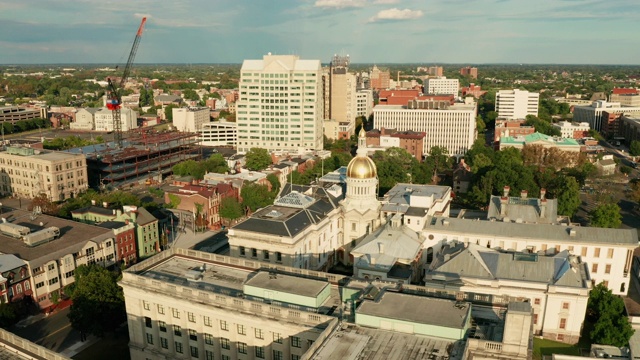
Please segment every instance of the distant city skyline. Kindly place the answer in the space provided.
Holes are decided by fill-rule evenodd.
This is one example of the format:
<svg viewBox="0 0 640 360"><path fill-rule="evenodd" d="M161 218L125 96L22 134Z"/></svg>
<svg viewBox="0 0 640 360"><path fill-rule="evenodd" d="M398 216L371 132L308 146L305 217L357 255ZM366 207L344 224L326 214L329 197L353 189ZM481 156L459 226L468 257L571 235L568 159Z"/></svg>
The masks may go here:
<svg viewBox="0 0 640 360"><path fill-rule="evenodd" d="M640 7L635 0L606 1L602 0L449 0L445 1L403 0L280 0L276 1L240 0L231 2L196 0L182 2L78 0L63 1L35 0L16 1L0 0L0 64L120 64L125 62L141 17L147 16L148 20L135 63L240 63L245 59L261 59L264 54L295 54L304 59L318 59L327 64L333 54L349 54L354 63L422 63L467 64L517 63L530 64L616 64L635 65L640 56L635 20L640 17Z"/></svg>

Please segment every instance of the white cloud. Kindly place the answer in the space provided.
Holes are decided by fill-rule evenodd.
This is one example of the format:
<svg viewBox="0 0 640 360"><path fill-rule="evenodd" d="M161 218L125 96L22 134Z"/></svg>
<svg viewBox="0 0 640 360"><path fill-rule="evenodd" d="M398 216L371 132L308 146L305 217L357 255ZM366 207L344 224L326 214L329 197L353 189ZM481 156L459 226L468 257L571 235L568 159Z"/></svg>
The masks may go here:
<svg viewBox="0 0 640 360"><path fill-rule="evenodd" d="M395 4L399 2L399 0L375 0L374 3L375 4L384 4L388 5L391 4Z"/></svg>
<svg viewBox="0 0 640 360"><path fill-rule="evenodd" d="M410 20L420 18L425 14L420 10L415 10L405 9L401 10L396 8L384 10L378 12L375 16L370 18L368 22L372 22L388 20Z"/></svg>
<svg viewBox="0 0 640 360"><path fill-rule="evenodd" d="M362 7L366 5L366 0L316 0L314 7L337 8L345 8Z"/></svg>

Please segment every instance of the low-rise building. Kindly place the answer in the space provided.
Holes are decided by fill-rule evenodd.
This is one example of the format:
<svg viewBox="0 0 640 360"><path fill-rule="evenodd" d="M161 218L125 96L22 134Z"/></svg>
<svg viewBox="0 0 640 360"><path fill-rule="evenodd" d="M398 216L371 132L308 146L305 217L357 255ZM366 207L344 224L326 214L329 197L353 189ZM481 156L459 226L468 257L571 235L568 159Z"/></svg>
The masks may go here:
<svg viewBox="0 0 640 360"><path fill-rule="evenodd" d="M38 118L47 119L47 112L46 108L29 108L14 106L7 106L3 107L0 107L0 123L8 122L9 123L14 124L18 121L37 119Z"/></svg>
<svg viewBox="0 0 640 360"><path fill-rule="evenodd" d="M3 304L6 303L20 300L24 297L30 297L33 293L30 280L30 273L26 262L11 254L2 254L0 257L0 298Z"/></svg>
<svg viewBox="0 0 640 360"><path fill-rule="evenodd" d="M449 216L452 197L451 187L446 186L399 183L387 192L381 200L382 206L380 216L385 219L394 214L402 214L404 218L404 224L415 231L421 231L425 225L427 217L432 216Z"/></svg>
<svg viewBox="0 0 640 360"><path fill-rule="evenodd" d="M30 285L23 284L23 291L32 290L32 296L42 309L53 305L51 298L54 293L59 295L63 288L75 281L74 272L79 265L85 265L96 264L107 267L116 264L116 255L114 237L112 230L38 213L2 207L2 217L9 223L26 229L27 234L20 238L3 231L0 235L0 253L14 255L26 263Z"/></svg>
<svg viewBox="0 0 640 360"><path fill-rule="evenodd" d="M174 191L165 191L165 204L177 203L175 209L189 211L192 213L194 218L200 218L201 225L213 230L221 228L220 206L223 198L233 198L238 199L239 191L230 184L223 183L219 183L214 186L200 186L190 185L184 186Z"/></svg>
<svg viewBox="0 0 640 360"><path fill-rule="evenodd" d="M84 155L70 153L36 149L28 147L18 147L10 146L0 152L0 193L4 196L15 196L23 198L33 198L41 194L46 194L47 198L53 201L58 201L70 198L88 189L88 177L86 161Z"/></svg>
<svg viewBox="0 0 640 360"><path fill-rule="evenodd" d="M559 150L566 152L572 152L579 153L581 149L580 144L575 140L571 138L562 138L549 136L541 133L536 132L529 135L512 137L514 136L502 137L500 140L500 150L510 147L514 147L521 150L526 145L528 146L539 145L545 148L556 148Z"/></svg>
<svg viewBox="0 0 640 360"><path fill-rule="evenodd" d="M116 255L116 261L117 261L127 266L137 261L135 225L128 220L123 221L107 221L95 224L98 226L112 230L115 237Z"/></svg>
<svg viewBox="0 0 640 360"><path fill-rule="evenodd" d="M412 155L419 161L423 159L424 140L427 134L423 132L407 131L397 131L394 129L387 129L383 128L379 130L375 129L371 130L366 133L367 141L367 149L370 154L393 147L402 148Z"/></svg>
<svg viewBox="0 0 640 360"><path fill-rule="evenodd" d="M445 245L427 269L424 281L427 288L446 289L447 293L452 294L459 300L486 304L503 303L508 299L516 298L530 303L533 309L533 327L534 333L549 339L573 343L578 343L584 320L591 283L587 264L581 262L579 257L563 251L553 256L546 256L535 253L502 252L472 243L467 244L455 242Z"/></svg>
<svg viewBox="0 0 640 360"><path fill-rule="evenodd" d="M562 137L567 138L580 139L589 136L589 132L590 128L589 123L585 122L579 123L574 123L567 121L563 121L561 122L552 124L552 126L560 130Z"/></svg>
<svg viewBox="0 0 640 360"><path fill-rule="evenodd" d="M627 107L618 102L608 102L604 100L599 100L591 103L591 105L585 106L575 106L573 110L573 120L577 122L585 122L589 123L591 129L602 131L611 116L617 114L640 115L640 107L636 106L632 107ZM607 116L605 117L605 111Z"/></svg>
<svg viewBox="0 0 640 360"><path fill-rule="evenodd" d="M613 155L605 155L600 159L595 163L595 164L598 169L599 173L604 176L612 175L615 173L616 165L617 165L614 160Z"/></svg>
<svg viewBox="0 0 640 360"><path fill-rule="evenodd" d="M111 221L130 222L135 225L135 234L137 257L139 259L145 258L153 255L160 251L158 220L143 207L129 206L123 206L123 209L113 209L109 208L107 203L103 203L103 207L99 207L94 204L90 206L72 211L71 214L74 220L90 224L96 224Z"/></svg>
<svg viewBox="0 0 640 360"><path fill-rule="evenodd" d="M616 229L545 224L527 224L512 222L465 219L435 216L429 218L422 231L426 239L424 246L427 250L427 260L431 253L437 254L441 247L448 242L455 240L466 245L473 243L488 248L510 249L514 251L547 254L557 254L566 250L570 254L580 256L582 262L588 264L591 278L596 283L603 282L616 295L626 295L629 288L629 274L631 267L633 251L638 245L637 229Z"/></svg>

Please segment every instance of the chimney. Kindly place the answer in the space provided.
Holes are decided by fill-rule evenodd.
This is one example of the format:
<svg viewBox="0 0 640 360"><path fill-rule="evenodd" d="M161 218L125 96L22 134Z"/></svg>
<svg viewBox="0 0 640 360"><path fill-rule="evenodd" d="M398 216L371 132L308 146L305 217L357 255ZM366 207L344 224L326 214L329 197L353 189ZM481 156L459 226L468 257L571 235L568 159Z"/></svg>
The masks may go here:
<svg viewBox="0 0 640 360"><path fill-rule="evenodd" d="M376 259L372 256L370 256L370 263L371 265L375 265L376 263Z"/></svg>
<svg viewBox="0 0 640 360"><path fill-rule="evenodd" d="M510 187L508 186L504 186L503 191L503 197L506 198L509 196Z"/></svg>
<svg viewBox="0 0 640 360"><path fill-rule="evenodd" d="M543 198L543 199L540 200L540 217L543 218L545 217L546 209L547 200Z"/></svg>
<svg viewBox="0 0 640 360"><path fill-rule="evenodd" d="M574 237L576 236L576 230L574 229L569 229L569 236Z"/></svg>
<svg viewBox="0 0 640 360"><path fill-rule="evenodd" d="M91 203L94 207L96 205L96 201L97 200L93 199L92 198Z"/></svg>
<svg viewBox="0 0 640 360"><path fill-rule="evenodd" d="M384 244L381 242L379 242L378 245L379 249L379 253L382 254L384 253Z"/></svg>
<svg viewBox="0 0 640 360"><path fill-rule="evenodd" d="M541 200L545 200L546 193L546 189L545 188L541 188L540 191L540 196Z"/></svg>
<svg viewBox="0 0 640 360"><path fill-rule="evenodd" d="M129 219L125 219L125 224L128 225L129 225Z"/></svg>
<svg viewBox="0 0 640 360"><path fill-rule="evenodd" d="M528 191L526 190L521 190L520 198L521 197L523 199L527 199Z"/></svg>

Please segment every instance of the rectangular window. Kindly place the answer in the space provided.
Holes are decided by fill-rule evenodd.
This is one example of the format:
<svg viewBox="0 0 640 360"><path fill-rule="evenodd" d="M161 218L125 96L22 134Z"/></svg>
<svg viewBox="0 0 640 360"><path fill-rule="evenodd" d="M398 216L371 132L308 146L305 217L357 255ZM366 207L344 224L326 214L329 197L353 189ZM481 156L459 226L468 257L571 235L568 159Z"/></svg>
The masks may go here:
<svg viewBox="0 0 640 360"><path fill-rule="evenodd" d="M186 313L188 314L188 321L191 322L195 322L195 317L194 313L190 312Z"/></svg>
<svg viewBox="0 0 640 360"><path fill-rule="evenodd" d="M150 310L150 306L149 302L145 301L143 301L143 306L145 310Z"/></svg>
<svg viewBox="0 0 640 360"><path fill-rule="evenodd" d="M152 328L152 321L150 317L145 317L145 326L148 328Z"/></svg>
<svg viewBox="0 0 640 360"><path fill-rule="evenodd" d="M283 352L279 350L273 350L273 360L283 360Z"/></svg>
<svg viewBox="0 0 640 360"><path fill-rule="evenodd" d="M300 337L293 336L292 338L291 336L291 346L296 348L300 348L301 346L301 344Z"/></svg>
<svg viewBox="0 0 640 360"><path fill-rule="evenodd" d="M222 350L223 349L230 349L230 344L229 339L225 338L221 338L220 341Z"/></svg>
<svg viewBox="0 0 640 360"><path fill-rule="evenodd" d="M228 331L228 325L226 321L224 320L220 320L220 329L223 330Z"/></svg>
<svg viewBox="0 0 640 360"><path fill-rule="evenodd" d="M245 256L246 252L245 253L245 248L244 246L240 246L239 249L239 255L241 256Z"/></svg>
<svg viewBox="0 0 640 360"><path fill-rule="evenodd" d="M255 258L256 256L257 258L257 249L253 248L251 250L251 256Z"/></svg>
<svg viewBox="0 0 640 360"><path fill-rule="evenodd" d="M228 355L222 354L221 357L222 360L230 360L230 356Z"/></svg>
<svg viewBox="0 0 640 360"><path fill-rule="evenodd" d="M161 347L165 349L168 349L168 340L165 338L160 337L162 338L160 338L161 342Z"/></svg>
<svg viewBox="0 0 640 360"><path fill-rule="evenodd" d="M213 345L213 336L210 334L204 333L205 344L209 345Z"/></svg>
<svg viewBox="0 0 640 360"><path fill-rule="evenodd" d="M238 334L242 335L246 335L246 329L244 325L238 324L237 326L237 330Z"/></svg>
<svg viewBox="0 0 640 360"><path fill-rule="evenodd" d="M178 309L172 308L173 317L179 319L180 317L180 311Z"/></svg>
<svg viewBox="0 0 640 360"><path fill-rule="evenodd" d="M595 258L599 258L600 256L600 248L595 248L594 251L594 256Z"/></svg>
<svg viewBox="0 0 640 360"><path fill-rule="evenodd" d="M255 337L258 339L264 339L264 337L263 330L261 329L255 328Z"/></svg>
<svg viewBox="0 0 640 360"><path fill-rule="evenodd" d="M198 358L198 348L195 346L190 346L190 351L191 357Z"/></svg>
<svg viewBox="0 0 640 360"><path fill-rule="evenodd" d="M566 329L566 319L561 317L560 322L559 328L562 329Z"/></svg>
<svg viewBox="0 0 640 360"><path fill-rule="evenodd" d="M181 336L182 332L181 331L181 327L178 325L173 325L174 333L175 336Z"/></svg>
<svg viewBox="0 0 640 360"><path fill-rule="evenodd" d="M613 248L609 248L607 252L607 258L609 258L609 259L613 258L614 250Z"/></svg>
<svg viewBox="0 0 640 360"><path fill-rule="evenodd" d="M163 321L159 321L158 323L160 331L162 332L166 332L166 323Z"/></svg>
<svg viewBox="0 0 640 360"><path fill-rule="evenodd" d="M611 270L611 265L609 264L608 263L605 267L605 274L610 274Z"/></svg>
<svg viewBox="0 0 640 360"><path fill-rule="evenodd" d="M204 316L203 319L204 325L207 326L211 327L212 326L210 317L206 316Z"/></svg>
<svg viewBox="0 0 640 360"><path fill-rule="evenodd" d="M265 357L265 352L263 347L255 347L255 357L257 358L264 359Z"/></svg>
<svg viewBox="0 0 640 360"><path fill-rule="evenodd" d="M283 339L280 333L273 333L273 341L276 343L282 344L283 343Z"/></svg>
<svg viewBox="0 0 640 360"><path fill-rule="evenodd" d="M569 305L571 305L567 302L563 302L562 307L562 309L568 310L569 309Z"/></svg>
<svg viewBox="0 0 640 360"><path fill-rule="evenodd" d="M183 344L181 342L175 341L175 349L176 353L178 353L182 354L183 352Z"/></svg>
<svg viewBox="0 0 640 360"><path fill-rule="evenodd" d="M146 337L147 343L153 345L153 335L148 333L147 332Z"/></svg>
<svg viewBox="0 0 640 360"><path fill-rule="evenodd" d="M242 342L238 342L237 346L238 352L238 353L243 354L247 354L247 344Z"/></svg>
<svg viewBox="0 0 640 360"><path fill-rule="evenodd" d="M189 336L190 340L197 341L197 332L195 330L191 329L189 329Z"/></svg>
<svg viewBox="0 0 640 360"><path fill-rule="evenodd" d="M280 252L276 252L275 254L276 256L276 260L277 262L281 262L282 260L282 254Z"/></svg>
<svg viewBox="0 0 640 360"><path fill-rule="evenodd" d="M593 274L597 273L598 268L598 264L594 263L593 265L592 263L592 273L595 273Z"/></svg>
<svg viewBox="0 0 640 360"><path fill-rule="evenodd" d="M205 350L205 360L214 360L214 354L213 352L209 350Z"/></svg>
<svg viewBox="0 0 640 360"><path fill-rule="evenodd" d="M269 260L269 251L267 250L263 250L263 257L265 260Z"/></svg>
<svg viewBox="0 0 640 360"><path fill-rule="evenodd" d="M295 354L292 354L291 357L292 360L300 360L300 356Z"/></svg>
<svg viewBox="0 0 640 360"><path fill-rule="evenodd" d="M585 247L584 246L581 250L581 256L587 256L587 248Z"/></svg>
<svg viewBox="0 0 640 360"><path fill-rule="evenodd" d="M534 300L534 304L536 305L540 305L541 301L541 299L539 298L535 298Z"/></svg>
<svg viewBox="0 0 640 360"><path fill-rule="evenodd" d="M533 323L535 326L538 322L538 314L533 314Z"/></svg>

